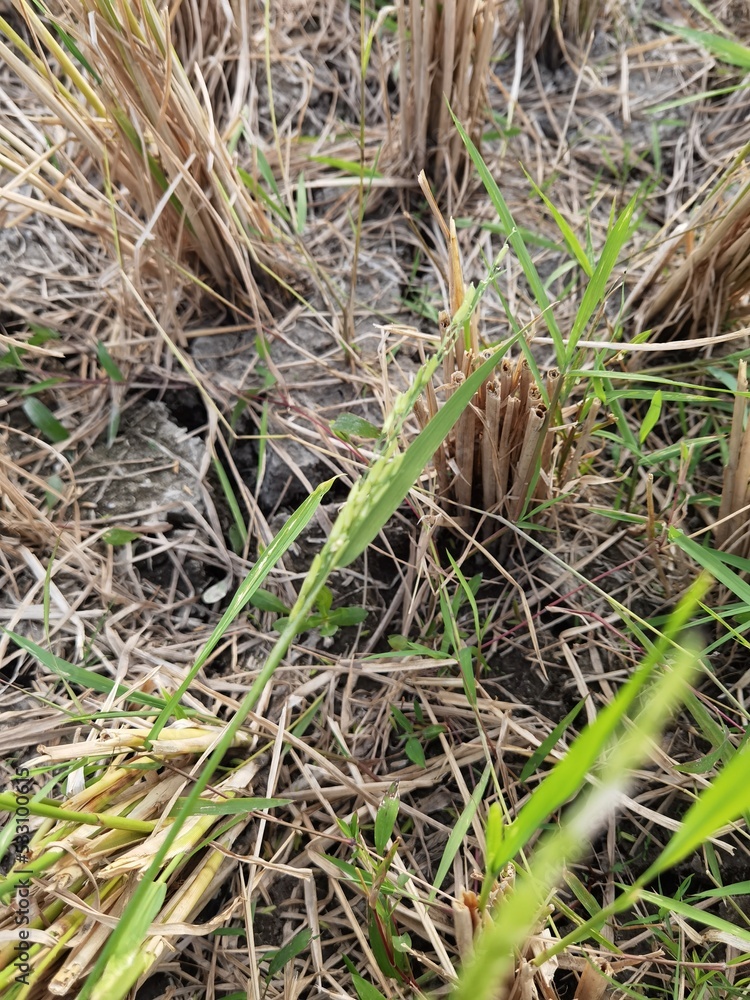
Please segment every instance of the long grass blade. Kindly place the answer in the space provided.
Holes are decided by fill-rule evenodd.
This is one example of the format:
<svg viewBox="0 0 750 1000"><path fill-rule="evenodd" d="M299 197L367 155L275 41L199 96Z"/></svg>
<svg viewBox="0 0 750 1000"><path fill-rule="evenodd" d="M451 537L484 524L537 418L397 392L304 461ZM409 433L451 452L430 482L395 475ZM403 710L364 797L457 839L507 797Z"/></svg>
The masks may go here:
<svg viewBox="0 0 750 1000"><path fill-rule="evenodd" d="M529 872L518 876L513 893L504 899L476 940L474 954L463 969L457 986L451 995L452 1000L491 1000L514 963L514 952L534 931L549 893L562 876L564 866L581 857L596 830L617 807L632 770L646 754L648 747L675 708L698 663L698 651L689 645L681 650L669 669L651 684L630 729L624 729L614 744L608 744L596 786L563 822L560 828L544 840L534 855ZM690 609L695 611L700 595L707 585L707 580L699 580L691 590ZM587 922L587 927L600 927L606 919L607 911L603 909ZM670 622L669 633L679 631L676 622ZM549 949L544 958L555 953L556 949ZM643 692L643 685L638 683L637 693ZM569 753L575 753L575 742Z"/></svg>
<svg viewBox="0 0 750 1000"><path fill-rule="evenodd" d="M595 721L587 727L565 755L542 782L505 833L499 867L514 859L540 827L561 805L580 790L597 760L609 743L613 735L649 681L656 668L674 644L677 635L685 626L694 612L698 601L708 587L709 578L707 573L697 581L675 610L663 634L646 655L638 668L612 701L598 715Z"/></svg>
<svg viewBox="0 0 750 1000"><path fill-rule="evenodd" d="M566 353L562 334L553 314L552 305L543 284L509 208L495 180L476 147L456 116L451 112L454 123L496 211L512 248L518 259L554 343L558 367L562 368Z"/></svg>

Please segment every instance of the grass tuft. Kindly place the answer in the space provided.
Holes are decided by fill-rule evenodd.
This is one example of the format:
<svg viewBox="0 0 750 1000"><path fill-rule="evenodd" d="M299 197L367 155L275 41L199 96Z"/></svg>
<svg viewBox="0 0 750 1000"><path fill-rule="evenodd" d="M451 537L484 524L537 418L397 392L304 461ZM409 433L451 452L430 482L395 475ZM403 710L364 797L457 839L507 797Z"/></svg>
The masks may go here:
<svg viewBox="0 0 750 1000"><path fill-rule="evenodd" d="M4 156L3 166L18 180L3 191L10 203L47 212L95 234L110 234L120 264L134 267L142 282L154 268L200 283L208 281L214 290L260 315L267 315L261 290L263 274L290 273L290 235L252 194L220 133L203 80L192 81L174 49L170 19L148 0L138 5L85 4L67 0L52 7L13 0L28 32L28 42L6 19L0 19L0 54L45 110L40 130L25 140L15 136ZM105 180L104 189L96 194L79 179L88 157ZM32 182L35 198L22 193L20 181ZM52 138L62 125L63 139Z"/></svg>

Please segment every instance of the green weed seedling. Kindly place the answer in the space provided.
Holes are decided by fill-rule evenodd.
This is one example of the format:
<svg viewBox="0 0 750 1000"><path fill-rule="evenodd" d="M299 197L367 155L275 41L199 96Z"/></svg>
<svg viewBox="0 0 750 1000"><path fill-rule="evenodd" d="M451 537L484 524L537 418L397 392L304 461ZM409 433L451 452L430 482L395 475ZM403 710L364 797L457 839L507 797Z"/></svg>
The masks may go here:
<svg viewBox="0 0 750 1000"><path fill-rule="evenodd" d="M363 418L355 414L347 412L339 415L331 425L331 430L341 440L348 443L354 437L362 438L368 440L375 440L381 435L382 430Z"/></svg>
<svg viewBox="0 0 750 1000"><path fill-rule="evenodd" d="M415 655L442 660L454 658L459 666L464 683L465 692L471 704L476 703L476 688L475 669L486 665L481 653L482 637L488 623L481 624L476 598L482 583L482 574L475 574L470 580L465 577L449 552L448 556L457 582L452 594L448 594L447 583L442 584L439 593L441 614L433 619L424 638L431 640L432 645L412 640L400 635L390 635L388 641L391 649L394 653L408 656ZM473 632L469 632L459 625L459 617L466 603L472 612ZM465 641L472 633L475 640L472 645L466 645Z"/></svg>
<svg viewBox="0 0 750 1000"><path fill-rule="evenodd" d="M378 854L385 854L394 829L398 814L400 801L398 791L398 782L393 782L389 788L380 805L376 817L374 829L375 841L375 847Z"/></svg>
<svg viewBox="0 0 750 1000"><path fill-rule="evenodd" d="M296 957L306 951L312 938L312 930L306 927L298 932L282 947L266 953L262 960L269 963L265 976L265 982L267 987L274 975L275 975Z"/></svg>
<svg viewBox="0 0 750 1000"><path fill-rule="evenodd" d="M337 820L342 833L351 841L353 849L352 863L326 854L326 859L343 872L365 897L368 909L368 935L371 948L381 971L384 975L404 985L414 986L415 982L409 958L411 942L408 933L399 933L394 913L403 895L403 886L408 877L406 872L394 880L389 874L400 841L394 841L381 857L377 847L385 848L391 838L398 812L399 800L395 783L385 795L376 815L374 833L377 852L373 855L366 842L356 814L349 821Z"/></svg>
<svg viewBox="0 0 750 1000"><path fill-rule="evenodd" d="M29 322L28 327L32 334L24 341L9 341L8 350L0 353L0 368L11 368L21 371L25 370L23 359L28 352L24 343L30 347L42 346L51 341L60 340L60 334L48 327Z"/></svg>
<svg viewBox="0 0 750 1000"><path fill-rule="evenodd" d="M435 658L446 659L460 647L469 634L464 628L459 627L458 620L467 602L470 606L474 617L475 632L481 642L481 636L475 598L482 584L482 574L476 574L467 581L449 553L450 560L458 581L452 593L448 595L446 583L441 586L440 595L441 614L431 621L424 637L432 642L431 646L421 643L413 642L402 636L394 635L389 637L389 643L395 651L410 651Z"/></svg>
<svg viewBox="0 0 750 1000"><path fill-rule="evenodd" d="M476 704L476 669L486 665L481 653L482 638L488 624L480 621L476 597L482 584L482 574L476 574L470 579L466 578L452 556L447 553L457 582L452 594L448 593L447 582L441 585L439 593L440 615L435 617L428 628L425 638L432 641L432 645L414 641L400 635L389 636L389 644L393 652L404 655L417 655L440 660L455 659L460 669L467 698L471 704ZM459 617L466 604L470 607L474 629L470 632L459 625ZM465 641L472 635L475 639L470 646Z"/></svg>
<svg viewBox="0 0 750 1000"><path fill-rule="evenodd" d="M405 741L404 746L404 751L409 760L421 768L426 768L426 761L425 748L428 744L446 731L445 726L426 722L418 698L413 701L414 723L395 705L391 707L391 721L394 728Z"/></svg>
<svg viewBox="0 0 750 1000"><path fill-rule="evenodd" d="M52 443L58 444L66 440L69 436L69 432L56 418L46 405L34 396L29 396L23 405L23 409L30 422Z"/></svg>
<svg viewBox="0 0 750 1000"><path fill-rule="evenodd" d="M298 627L298 634L315 629L325 638L334 636L340 628L359 624L364 621L368 613L366 609L354 606L332 609L333 594L330 588L323 586L316 599L314 606L317 610L306 617ZM281 615L274 624L275 631L282 632L289 622L290 609L271 593L264 590L256 593L253 598L252 603L261 610L272 612Z"/></svg>

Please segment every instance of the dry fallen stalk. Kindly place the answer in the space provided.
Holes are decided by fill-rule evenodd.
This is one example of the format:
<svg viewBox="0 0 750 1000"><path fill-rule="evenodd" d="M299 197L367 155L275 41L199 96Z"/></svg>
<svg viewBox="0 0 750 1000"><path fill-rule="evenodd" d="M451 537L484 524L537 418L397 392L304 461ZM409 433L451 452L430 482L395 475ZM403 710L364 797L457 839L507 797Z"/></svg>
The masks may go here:
<svg viewBox="0 0 750 1000"><path fill-rule="evenodd" d="M149 729L102 731L94 741L46 748L30 766L108 755L111 760L85 789L61 803L59 819L39 819L22 868L33 867L36 877L29 892L34 914L30 927L48 931L50 943L35 943L29 947L30 980L37 995L66 995L90 970L171 823L171 809L186 785L186 776L217 739L217 728L192 726L166 728L147 752L144 745ZM186 822L165 861L167 896L138 959L140 976L147 973L173 946L171 942L185 933L206 933L226 919L226 912L203 929L188 927L184 924L200 911L218 884L219 871L239 833L252 818L245 812L227 829L227 815L195 815ZM216 783L206 801L219 802L248 793L260 766L257 760L250 760ZM16 975L12 946L0 949L0 994ZM13 924L13 912L7 907L0 928L7 931ZM254 738L244 733L236 746L246 752ZM224 828L218 839L221 850L209 845L215 828ZM6 887L21 875L13 868L4 879ZM108 986L99 983L93 996L106 998ZM118 820L125 829L110 828ZM95 814L101 822L84 819ZM61 967L56 957L66 957Z"/></svg>
<svg viewBox="0 0 750 1000"><path fill-rule="evenodd" d="M723 550L731 549L736 555L747 556L750 549L750 534L746 530L748 517L746 508L750 499L750 422L746 424L748 399L747 362L741 359L738 364L737 389L734 400L732 423L729 440L729 455L725 470L718 522L715 529L716 545Z"/></svg>

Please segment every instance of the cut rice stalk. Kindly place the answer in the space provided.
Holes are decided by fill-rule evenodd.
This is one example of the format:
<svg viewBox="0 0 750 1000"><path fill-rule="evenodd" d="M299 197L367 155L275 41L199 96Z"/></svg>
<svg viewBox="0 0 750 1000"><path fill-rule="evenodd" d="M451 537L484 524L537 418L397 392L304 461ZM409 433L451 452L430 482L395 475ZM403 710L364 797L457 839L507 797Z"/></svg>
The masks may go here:
<svg viewBox="0 0 750 1000"><path fill-rule="evenodd" d="M399 38L400 126L396 154L404 170L409 165L428 170L455 185L466 154L460 138L450 127L450 117L446 102L464 123L472 135L477 136L481 125L494 39L502 8L495 0L478 3L473 0L448 0L443 4L398 0L396 6Z"/></svg>
<svg viewBox="0 0 750 1000"><path fill-rule="evenodd" d="M159 844L172 826L172 808L186 784L185 776L216 741L219 728L188 726L162 730L164 757L158 757L155 746L144 747L147 730L103 732L95 743L56 748L36 763L94 756L108 748L111 761L82 791L59 805L45 800L32 800L28 807L37 828L29 842L27 857L16 865L0 883L0 897L8 898L30 873L46 876L32 882L29 899L36 913L29 926L47 929L50 940L29 945L29 983L41 995L64 995L90 970ZM194 814L186 823L164 859L161 875L164 902L155 921L155 931L139 954L136 971L119 967L119 976L139 976L157 963L169 946L170 938L185 932L183 923L200 909L230 846L250 819L248 809L226 816L219 811ZM242 794L251 786L260 765L254 758L213 784L211 794L204 800L218 805ZM0 991L18 975L12 946L0 950ZM217 826L223 829L220 841L224 850L205 848ZM13 913L7 907L0 930L12 927ZM115 995L102 979L95 996ZM253 737L243 732L238 743L246 752ZM53 816L45 820L39 813L52 812ZM125 829L112 828L116 821Z"/></svg>

